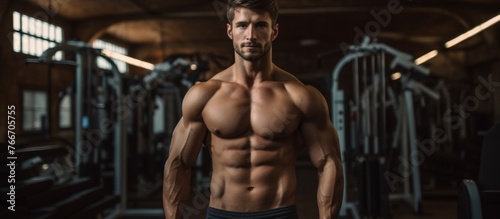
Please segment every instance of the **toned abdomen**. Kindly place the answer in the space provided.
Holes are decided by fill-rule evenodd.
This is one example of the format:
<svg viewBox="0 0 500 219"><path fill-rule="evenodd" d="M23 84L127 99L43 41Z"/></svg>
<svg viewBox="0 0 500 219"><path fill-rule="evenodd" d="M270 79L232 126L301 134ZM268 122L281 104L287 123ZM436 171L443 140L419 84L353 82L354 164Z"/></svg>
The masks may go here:
<svg viewBox="0 0 500 219"><path fill-rule="evenodd" d="M212 138L212 149L213 171L211 185L211 193L210 206L216 208L232 211L257 211L275 208L282 206L291 205L295 203L295 189L296 184L295 171L295 143L292 136L273 140L259 139L255 135L244 138L227 140L215 137Z"/></svg>

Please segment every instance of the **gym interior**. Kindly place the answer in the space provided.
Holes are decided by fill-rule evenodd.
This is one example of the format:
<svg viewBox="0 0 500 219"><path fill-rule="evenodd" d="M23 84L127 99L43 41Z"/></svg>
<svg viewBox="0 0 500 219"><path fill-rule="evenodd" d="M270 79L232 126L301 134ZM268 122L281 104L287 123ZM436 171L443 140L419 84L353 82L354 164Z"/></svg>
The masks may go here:
<svg viewBox="0 0 500 219"><path fill-rule="evenodd" d="M164 218L162 204L163 167L168 156L172 132L182 115L181 106L184 95L195 83L206 81L235 62L233 46L226 33L225 0L140 0L118 0L96 1L74 0L0 0L0 94L0 139L2 158L5 162L1 170L2 218ZM306 84L316 87L327 100L331 120L338 133L345 179L344 192L339 218L394 218L398 219L499 218L500 195L500 144L500 2L495 0L366 0L354 1L306 0L299 1L279 0L279 36L273 43L273 62ZM309 219L319 218L316 200L317 173L304 150L297 157L297 210L300 218ZM203 218L210 195L211 162L209 154L202 150L192 170L192 202L186 208L185 218Z"/></svg>

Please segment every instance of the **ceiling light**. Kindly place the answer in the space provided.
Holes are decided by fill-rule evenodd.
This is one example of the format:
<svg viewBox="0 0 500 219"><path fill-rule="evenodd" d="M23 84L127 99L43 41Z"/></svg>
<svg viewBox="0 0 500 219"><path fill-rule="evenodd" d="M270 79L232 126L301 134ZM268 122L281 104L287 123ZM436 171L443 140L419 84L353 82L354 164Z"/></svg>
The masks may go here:
<svg viewBox="0 0 500 219"><path fill-rule="evenodd" d="M152 70L154 69L154 65L150 63L143 61L124 55L117 53L104 49L100 51L105 55L111 58L126 62L126 63L139 67L150 70Z"/></svg>
<svg viewBox="0 0 500 219"><path fill-rule="evenodd" d="M483 23L464 33L445 43L445 47L448 48L449 48L471 37L475 35L481 31L495 24L500 21L500 14L496 16Z"/></svg>
<svg viewBox="0 0 500 219"><path fill-rule="evenodd" d="M395 72L397 73L393 73L391 76L392 81L393 80L397 80L401 78L401 73L399 72Z"/></svg>
<svg viewBox="0 0 500 219"><path fill-rule="evenodd" d="M415 62L418 66L419 65L435 57L436 55L437 57L438 52L437 50L433 50L424 55L416 59Z"/></svg>

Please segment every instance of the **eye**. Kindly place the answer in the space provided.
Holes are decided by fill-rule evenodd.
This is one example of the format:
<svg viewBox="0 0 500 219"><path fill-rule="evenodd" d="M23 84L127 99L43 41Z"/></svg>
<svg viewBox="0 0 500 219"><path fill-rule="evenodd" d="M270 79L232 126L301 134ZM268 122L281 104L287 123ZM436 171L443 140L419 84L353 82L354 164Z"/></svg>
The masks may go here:
<svg viewBox="0 0 500 219"><path fill-rule="evenodd" d="M258 23L257 22L256 27L261 27L262 28L267 27L267 23Z"/></svg>
<svg viewBox="0 0 500 219"><path fill-rule="evenodd" d="M245 24L237 24L237 28L245 28L248 26Z"/></svg>

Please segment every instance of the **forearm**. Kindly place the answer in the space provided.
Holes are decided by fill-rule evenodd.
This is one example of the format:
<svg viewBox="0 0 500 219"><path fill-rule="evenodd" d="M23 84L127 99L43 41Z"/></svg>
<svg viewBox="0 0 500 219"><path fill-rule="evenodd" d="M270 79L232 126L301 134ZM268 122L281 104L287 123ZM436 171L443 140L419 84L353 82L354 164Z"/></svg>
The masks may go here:
<svg viewBox="0 0 500 219"><path fill-rule="evenodd" d="M191 170L178 162L174 161L167 161L165 166L165 170L163 186L163 206L166 219L179 219L183 218L181 209L182 205L186 205L189 200L190 194L190 182Z"/></svg>
<svg viewBox="0 0 500 219"><path fill-rule="evenodd" d="M320 219L332 219L337 218L342 203L343 191L343 174L341 166L334 161L329 159L319 173L319 182L317 194L317 199Z"/></svg>

